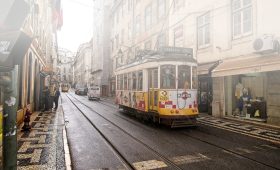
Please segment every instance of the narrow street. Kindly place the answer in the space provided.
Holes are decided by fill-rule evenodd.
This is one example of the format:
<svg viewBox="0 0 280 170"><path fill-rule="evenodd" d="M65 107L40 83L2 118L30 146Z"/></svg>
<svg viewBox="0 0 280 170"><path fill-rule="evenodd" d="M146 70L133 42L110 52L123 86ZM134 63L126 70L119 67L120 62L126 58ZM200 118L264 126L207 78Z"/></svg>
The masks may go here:
<svg viewBox="0 0 280 170"><path fill-rule="evenodd" d="M275 131L271 130L270 133L276 132L271 142L262 139L256 135L254 136L248 132L246 133L213 126L213 118L200 117L198 127L189 127L177 129L171 129L165 126L159 126L138 119L129 113L124 113L110 102L105 100L97 101L89 101L86 96L79 96L70 92L62 94L62 105L65 117L67 134L71 156L73 169L104 169L102 168L117 169L149 169L163 168L166 169L280 169L279 155L280 153L280 140L279 131ZM226 124L231 123L237 127L239 124L223 120ZM252 125L246 125L247 129L258 128Z"/></svg>

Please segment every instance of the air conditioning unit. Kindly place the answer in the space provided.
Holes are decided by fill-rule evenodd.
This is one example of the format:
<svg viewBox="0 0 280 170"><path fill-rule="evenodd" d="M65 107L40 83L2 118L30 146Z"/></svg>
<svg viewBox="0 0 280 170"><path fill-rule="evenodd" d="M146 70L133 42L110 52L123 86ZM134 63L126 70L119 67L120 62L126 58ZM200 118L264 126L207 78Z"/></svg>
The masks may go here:
<svg viewBox="0 0 280 170"><path fill-rule="evenodd" d="M254 40L253 45L254 50L257 52L264 53L268 52L272 52L274 49L273 41L274 39L272 35L265 35L261 37Z"/></svg>
<svg viewBox="0 0 280 170"><path fill-rule="evenodd" d="M276 38L272 35L263 35L262 37L255 39L253 43L253 47L257 54L258 53L265 53L280 52L280 39L278 38Z"/></svg>

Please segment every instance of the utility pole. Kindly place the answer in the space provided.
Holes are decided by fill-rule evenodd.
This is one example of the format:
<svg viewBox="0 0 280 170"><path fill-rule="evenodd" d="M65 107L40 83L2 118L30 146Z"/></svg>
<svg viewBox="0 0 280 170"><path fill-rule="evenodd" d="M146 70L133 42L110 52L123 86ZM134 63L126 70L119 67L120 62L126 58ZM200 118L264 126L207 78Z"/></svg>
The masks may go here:
<svg viewBox="0 0 280 170"><path fill-rule="evenodd" d="M9 72L6 72L2 75L0 75L0 84L3 88L4 97L3 114L3 166L4 170L16 170L17 168L17 126L16 121L17 117L18 95L18 74L19 66L15 65L13 69Z"/></svg>

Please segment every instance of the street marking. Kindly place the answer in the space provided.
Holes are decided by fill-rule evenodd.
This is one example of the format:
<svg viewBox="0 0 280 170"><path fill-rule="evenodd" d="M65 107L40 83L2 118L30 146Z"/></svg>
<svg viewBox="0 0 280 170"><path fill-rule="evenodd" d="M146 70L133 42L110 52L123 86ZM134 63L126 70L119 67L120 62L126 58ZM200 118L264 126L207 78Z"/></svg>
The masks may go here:
<svg viewBox="0 0 280 170"><path fill-rule="evenodd" d="M153 160L149 160L147 161L137 162L133 163L133 167L134 165L135 169L140 170L144 170L157 169L167 167L167 166L163 161Z"/></svg>
<svg viewBox="0 0 280 170"><path fill-rule="evenodd" d="M40 160L41 155L42 151L42 149L35 149L33 153L29 154L18 154L18 159L24 159L31 158L31 161L29 162L34 163L38 163Z"/></svg>
<svg viewBox="0 0 280 170"><path fill-rule="evenodd" d="M189 164L191 163L203 161L210 160L210 158L200 153L196 154L190 155L179 156L171 158L171 159L175 164L180 165L185 164Z"/></svg>
<svg viewBox="0 0 280 170"><path fill-rule="evenodd" d="M242 155L244 154L248 154L253 153L255 152L248 149L239 147L235 149L238 150L236 152ZM240 151L241 151L241 152L240 153Z"/></svg>

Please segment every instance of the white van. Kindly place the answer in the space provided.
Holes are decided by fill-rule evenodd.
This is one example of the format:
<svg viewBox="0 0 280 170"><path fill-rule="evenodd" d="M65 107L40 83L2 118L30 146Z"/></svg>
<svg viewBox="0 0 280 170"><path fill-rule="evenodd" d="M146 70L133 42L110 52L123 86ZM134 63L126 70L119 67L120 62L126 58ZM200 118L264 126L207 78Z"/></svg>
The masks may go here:
<svg viewBox="0 0 280 170"><path fill-rule="evenodd" d="M91 87L88 89L88 93L87 93L89 101L90 100L100 100L100 88L97 86L93 87Z"/></svg>

